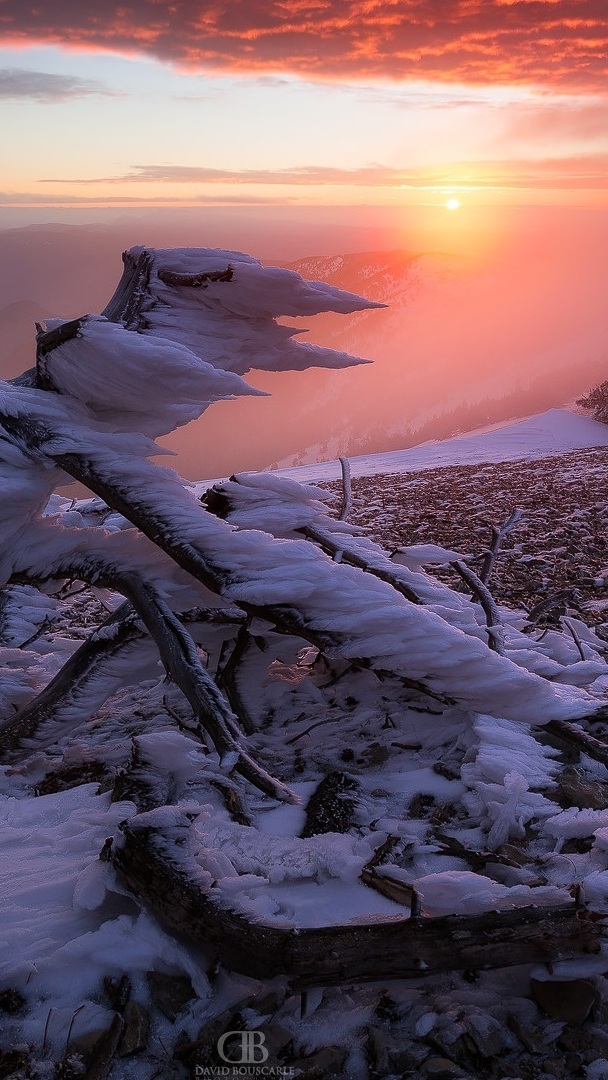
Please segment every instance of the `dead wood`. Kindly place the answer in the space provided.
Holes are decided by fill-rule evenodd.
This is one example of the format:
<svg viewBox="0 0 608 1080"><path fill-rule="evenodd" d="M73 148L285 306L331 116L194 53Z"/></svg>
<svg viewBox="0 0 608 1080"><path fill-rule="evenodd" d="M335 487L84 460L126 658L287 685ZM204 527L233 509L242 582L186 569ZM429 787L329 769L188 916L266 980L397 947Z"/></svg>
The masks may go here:
<svg viewBox="0 0 608 1080"><path fill-rule="evenodd" d="M234 269L229 265L225 271L209 271L191 275L178 273L165 269L159 269L157 276L162 281L170 286L181 287L206 288L210 283L223 282L231 282L234 276Z"/></svg>
<svg viewBox="0 0 608 1080"><path fill-rule="evenodd" d="M103 668L118 654L130 645L146 636L131 605L128 601L106 618L72 655L41 693L0 727L3 760L9 760L12 753L22 746L25 741L34 738L43 726L56 718L65 709L90 693L94 708L98 708L109 691L101 691L93 685Z"/></svg>
<svg viewBox="0 0 608 1080"><path fill-rule="evenodd" d="M504 539L521 519L523 512L519 509L514 509L500 527L491 525L491 541L489 547L485 553L479 575L481 582L486 586L492 573L494 563Z"/></svg>
<svg viewBox="0 0 608 1080"><path fill-rule="evenodd" d="M339 461L341 469L342 489L342 500L340 509L338 515L338 520L346 521L352 508L352 498L351 469L348 457L340 457Z"/></svg>
<svg viewBox="0 0 608 1080"><path fill-rule="evenodd" d="M577 724L561 720L555 719L550 721L538 730L565 742L597 761L608 767L608 745L585 731ZM608 715L608 709L603 708L585 719L592 720L606 719Z"/></svg>
<svg viewBox="0 0 608 1080"><path fill-rule="evenodd" d="M341 562L353 566L373 575L390 585L408 601L415 604L422 604L421 600L410 586L405 583L394 571L388 558L376 561L367 558L360 552L346 544L347 536L340 536L338 541L333 534L317 526L307 526L298 531L304 536L315 543L327 554L335 558L339 556Z"/></svg>
<svg viewBox="0 0 608 1080"><path fill-rule="evenodd" d="M147 634L131 604L126 601L105 619L79 647L42 691L12 717L0 725L0 738L3 760L11 760L14 753L21 752L26 742L43 738L53 721L61 720L61 735L93 714L113 691L111 683L103 685L100 680L113 660L121 654L127 655L127 649L146 638ZM195 608L179 615L183 622L230 624L244 620L245 616L236 609L209 609ZM77 703L79 710L68 720L63 714ZM19 647L24 648L34 641L43 627ZM54 742L58 736L56 730L49 738Z"/></svg>
<svg viewBox="0 0 608 1080"><path fill-rule="evenodd" d="M238 683L238 670L251 644L251 636L247 625L243 625L239 629L234 645L226 661L216 674L216 681L225 694L233 711L238 717L244 732L251 735L254 731L256 726L246 703L239 690Z"/></svg>
<svg viewBox="0 0 608 1080"><path fill-rule="evenodd" d="M67 557L48 567L48 577L78 577L85 581L110 588L121 593L129 601L156 644L166 671L183 693L193 709L193 722L187 729L205 744L207 735L222 759L264 793L284 801L299 802L298 798L282 783L256 763L245 748L237 719L216 684L203 665L195 641L152 584L135 571L120 570L114 563L105 563L100 556L75 556Z"/></svg>
<svg viewBox="0 0 608 1080"><path fill-rule="evenodd" d="M485 615L488 629L488 644L490 649L504 656L504 646L500 629L500 614L497 606L487 586L477 574L461 560L456 560L450 564L470 589L472 594L478 601Z"/></svg>
<svg viewBox="0 0 608 1080"><path fill-rule="evenodd" d="M227 967L262 980L285 974L296 986L335 985L340 983L415 977L439 971L492 968L527 963L546 963L598 953L603 932L602 920L577 903L554 907L530 907L470 916L420 917L312 928L284 928L253 921L228 909L196 882L198 866L187 862L187 828L176 830L172 841L149 827L125 824L122 838L112 851L112 862L133 892L173 931L209 950Z"/></svg>

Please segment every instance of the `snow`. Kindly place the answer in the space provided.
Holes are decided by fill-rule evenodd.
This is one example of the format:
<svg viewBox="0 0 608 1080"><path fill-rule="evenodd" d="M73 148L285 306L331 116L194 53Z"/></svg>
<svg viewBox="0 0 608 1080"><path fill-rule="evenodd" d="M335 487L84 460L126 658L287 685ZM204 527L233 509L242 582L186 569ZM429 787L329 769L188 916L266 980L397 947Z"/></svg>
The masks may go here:
<svg viewBox="0 0 608 1080"><path fill-rule="evenodd" d="M608 427L566 407L558 408L486 431L456 437L439 442L426 443L403 450L370 455L354 456L349 459L353 477L414 472L458 464L462 465L523 459L529 460L562 454L570 450L608 445ZM300 480L304 483L340 478L340 468L338 460L303 466L293 469L277 470L280 475Z"/></svg>
<svg viewBox="0 0 608 1080"><path fill-rule="evenodd" d="M196 718L179 688L165 677L152 642L142 637L64 695L12 767L0 767L0 814L3 840L0 987L24 994L24 1016L2 1019L2 1036L60 1057L72 1034L108 1025L113 1015L103 985L128 971L137 999L153 1010L145 976L151 972L188 975L198 996L171 1033L196 1038L201 1022L238 997L239 976L214 974L204 950L170 938L123 884L105 854L107 839L121 845L121 824L154 830L163 853L223 907L270 927L289 929L408 920L414 891L425 918L571 903L574 889L601 914L608 913L608 811L562 805L560 756L536 731L552 719L581 721L604 703L608 674L603 641L576 619L569 623L590 654L584 660L567 625L537 639L522 632L521 613L500 611L504 655L491 650L480 605L427 574L424 568L470 557L451 548L424 542L387 552L350 524L331 517L330 496L305 481L333 476L331 463L287 473L241 474L215 488L204 505L175 473L148 462L157 449L149 437L185 422L218 398L250 392L239 374L252 367L344 366L353 358L297 343L275 316L363 310L368 302L231 251L175 249L153 253L136 328L93 315L82 321L78 336L49 352L44 365L60 393L4 384L0 389L5 432L0 442L0 474L8 499L0 529L0 567L8 583L0 610L1 713L6 726L52 679L88 632L88 647L113 640L114 624L94 629L119 602L108 586L135 574L154 590L159 611L189 612L181 659L193 677L199 660L231 696L230 722L242 704L252 731L220 751L194 737L205 717ZM450 464L549 457L577 447L608 445L608 429L565 408L481 434L351 462L353 475L414 471ZM50 494L61 478L54 460L73 454L106 481L124 513L150 520L149 536L91 499L68 507ZM337 798L347 817L345 830L301 835L320 778L343 773L353 784ZM461 1031L447 990L435 983L433 993L409 1003L408 1022L420 1039L436 1031ZM66 576L102 586L96 618L71 638L78 602L42 593L33 582ZM301 805L282 804L248 785L235 769L246 752L302 799ZM355 1007L327 1013L315 1037L351 1023L360 1076L366 1075L357 1032L373 1012L354 987ZM315 1045L311 1029L285 1007L300 1046ZM201 604L241 614L233 624L215 625ZM579 767L589 782L604 782L606 769L583 758ZM365 883L370 863L385 887L390 882L402 902ZM134 801L111 801L116 779L131 784ZM495 1033L499 1021L479 1012L475 1031ZM488 1002L459 985L458 1007ZM200 576L200 583L170 558L176 547ZM310 1010L323 1013L323 993L311 993ZM194 284L175 284L175 274L200 277ZM227 677L245 626L243 652Z"/></svg>

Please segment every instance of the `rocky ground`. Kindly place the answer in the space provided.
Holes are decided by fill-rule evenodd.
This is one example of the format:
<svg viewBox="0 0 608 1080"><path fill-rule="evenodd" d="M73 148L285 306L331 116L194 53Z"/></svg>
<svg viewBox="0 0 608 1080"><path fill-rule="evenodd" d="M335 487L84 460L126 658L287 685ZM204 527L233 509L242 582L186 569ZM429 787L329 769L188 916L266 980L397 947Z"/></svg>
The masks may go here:
<svg viewBox="0 0 608 1080"><path fill-rule="evenodd" d="M529 611L539 627L555 623L565 614L576 615L608 637L608 447L574 452L536 460L447 467L420 472L355 478L352 482L354 504L349 520L368 529L371 537L389 549L430 542L479 558L473 565L478 568L492 538L492 526L500 527L514 510L521 510L521 518L501 544L499 557L494 562L489 588L499 603ZM462 587L454 571L440 571L454 587ZM327 485L337 491L340 484Z"/></svg>

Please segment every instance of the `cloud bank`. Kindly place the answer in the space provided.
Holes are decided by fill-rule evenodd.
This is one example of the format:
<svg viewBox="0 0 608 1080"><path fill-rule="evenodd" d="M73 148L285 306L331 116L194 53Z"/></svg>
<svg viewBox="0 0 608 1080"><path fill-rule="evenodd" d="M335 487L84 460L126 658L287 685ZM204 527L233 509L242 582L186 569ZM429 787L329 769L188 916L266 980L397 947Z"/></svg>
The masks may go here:
<svg viewBox="0 0 608 1080"><path fill-rule="evenodd" d="M120 175L86 178L70 177L42 178L40 182L46 184L104 185L142 183L250 185L391 187L396 188L503 188L604 189L608 173L608 153L590 153L567 157L551 157L530 159L474 160L434 167L411 169L379 165L350 169L313 165L281 169L248 169L236 170L178 165L134 165L129 173Z"/></svg>
<svg viewBox="0 0 608 1080"><path fill-rule="evenodd" d="M114 96L110 90L98 82L69 76L17 68L0 68L0 99L27 99L46 103L62 102L71 98L79 98L85 95L104 95Z"/></svg>
<svg viewBox="0 0 608 1080"><path fill-rule="evenodd" d="M51 4L27 4L20 0L4 0L0 8L0 40L7 44L56 43L82 49L106 49L128 54L144 54L188 68L218 72L292 72L311 79L414 79L478 84L517 83L604 92L608 65L608 11L605 0L444 0L431 4L426 0L226 0L197 5L188 0L173 0L171 4L154 0L109 0L101 7L92 0L56 0Z"/></svg>

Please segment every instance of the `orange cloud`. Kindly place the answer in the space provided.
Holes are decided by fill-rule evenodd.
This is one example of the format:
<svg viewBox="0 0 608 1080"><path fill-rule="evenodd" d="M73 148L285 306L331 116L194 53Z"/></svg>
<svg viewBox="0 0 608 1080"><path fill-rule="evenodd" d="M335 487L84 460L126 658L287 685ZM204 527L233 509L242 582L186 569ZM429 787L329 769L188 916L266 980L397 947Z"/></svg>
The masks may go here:
<svg viewBox="0 0 608 1080"><path fill-rule="evenodd" d="M82 49L101 49L146 54L174 64L215 72L289 72L316 79L414 79L483 84L497 82L557 86L566 89L605 90L608 67L608 11L605 0L442 0L441 4L418 0L216 0L200 6L188 0L107 0L102 6L92 0L56 0L51 4L34 4L25 0L4 0L0 5L0 41L11 44L56 43Z"/></svg>

